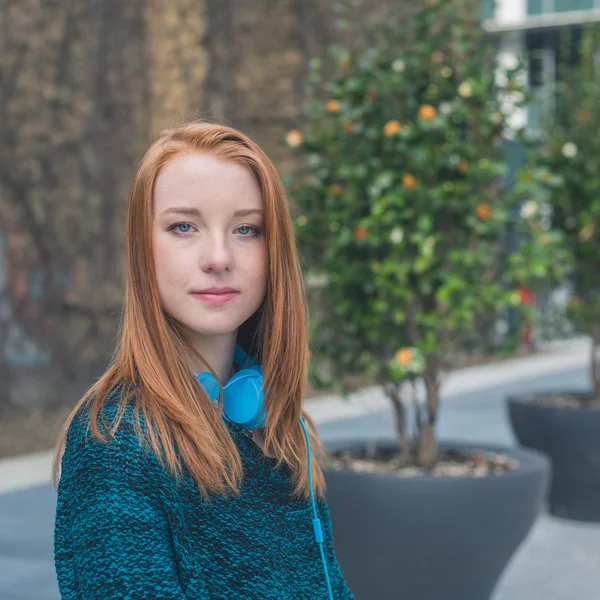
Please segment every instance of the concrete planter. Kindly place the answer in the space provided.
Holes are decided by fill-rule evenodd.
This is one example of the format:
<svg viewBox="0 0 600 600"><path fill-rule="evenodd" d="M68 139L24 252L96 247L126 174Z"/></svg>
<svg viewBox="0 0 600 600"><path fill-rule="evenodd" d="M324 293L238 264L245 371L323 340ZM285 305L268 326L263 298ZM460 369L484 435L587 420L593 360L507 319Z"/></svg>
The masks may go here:
<svg viewBox="0 0 600 600"><path fill-rule="evenodd" d="M549 461L545 456L530 450L488 448L479 449L505 453L519 462L519 468L503 475L484 477L410 477L327 469L325 473L337 556L345 576L357 600L459 600L488 600L507 563L532 526L546 491L549 474ZM329 451L363 447L361 440L326 444ZM397 451L396 443L390 441L378 443L378 450L393 453ZM476 449L460 443L449 448Z"/></svg>
<svg viewBox="0 0 600 600"><path fill-rule="evenodd" d="M550 512L556 516L581 521L600 522L600 408L545 405L531 402L532 395L527 396L510 396L507 401L509 416L516 437L522 446L538 450L548 455L552 462L552 473L550 491L548 500ZM567 394L581 396L584 394L567 392ZM548 394L535 394L541 396Z"/></svg>

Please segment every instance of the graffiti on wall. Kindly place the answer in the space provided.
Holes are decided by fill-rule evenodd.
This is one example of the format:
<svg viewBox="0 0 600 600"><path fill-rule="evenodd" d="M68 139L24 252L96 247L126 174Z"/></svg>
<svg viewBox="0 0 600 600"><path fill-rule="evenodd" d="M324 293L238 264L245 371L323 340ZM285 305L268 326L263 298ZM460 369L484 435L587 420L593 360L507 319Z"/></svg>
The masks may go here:
<svg viewBox="0 0 600 600"><path fill-rule="evenodd" d="M24 251L25 237L16 233L0 228L0 355L4 361L13 367L40 367L50 365L53 360L49 339L50 325L45 309L45 275L37 260ZM61 291L68 291L69 283L68 271L58 272Z"/></svg>

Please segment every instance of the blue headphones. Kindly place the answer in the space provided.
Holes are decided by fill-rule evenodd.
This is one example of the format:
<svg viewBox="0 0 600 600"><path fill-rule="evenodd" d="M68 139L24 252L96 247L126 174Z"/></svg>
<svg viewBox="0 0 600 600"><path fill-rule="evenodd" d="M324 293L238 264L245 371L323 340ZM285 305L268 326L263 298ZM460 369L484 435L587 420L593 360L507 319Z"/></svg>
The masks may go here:
<svg viewBox="0 0 600 600"><path fill-rule="evenodd" d="M234 352L234 361L241 369L231 377L223 388L223 413L226 420L237 424L245 429L252 430L263 428L266 420L266 412L264 404L264 392L262 388L262 367L256 363L255 359L249 356L237 345ZM201 374L196 373L197 378L211 400L216 402L220 409L219 397L220 385L216 378L209 371Z"/></svg>
<svg viewBox="0 0 600 600"><path fill-rule="evenodd" d="M253 357L248 356L240 347L236 345L233 361L241 369L229 379L223 388L223 415L225 420L234 423L247 430L254 430L264 427L266 420L266 410L264 402L263 377L262 368ZM304 432L307 447L309 468L308 473L310 494L313 511L313 527L316 541L319 546L330 600L334 600L323 545L324 539L313 493L310 443L304 420L300 416L300 422ZM216 401L219 408L220 383L209 371L203 373L195 373L196 377L212 401Z"/></svg>

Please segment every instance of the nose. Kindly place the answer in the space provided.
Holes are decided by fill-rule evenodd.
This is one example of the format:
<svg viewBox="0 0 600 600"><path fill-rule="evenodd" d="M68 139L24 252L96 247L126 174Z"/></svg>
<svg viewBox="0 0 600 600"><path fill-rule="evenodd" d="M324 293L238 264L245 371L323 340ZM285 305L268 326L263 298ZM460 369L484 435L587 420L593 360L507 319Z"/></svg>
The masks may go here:
<svg viewBox="0 0 600 600"><path fill-rule="evenodd" d="M201 251L201 257L200 261L202 270L219 272L233 269L234 263L234 259L232 249L222 235L215 234L208 236L203 245Z"/></svg>

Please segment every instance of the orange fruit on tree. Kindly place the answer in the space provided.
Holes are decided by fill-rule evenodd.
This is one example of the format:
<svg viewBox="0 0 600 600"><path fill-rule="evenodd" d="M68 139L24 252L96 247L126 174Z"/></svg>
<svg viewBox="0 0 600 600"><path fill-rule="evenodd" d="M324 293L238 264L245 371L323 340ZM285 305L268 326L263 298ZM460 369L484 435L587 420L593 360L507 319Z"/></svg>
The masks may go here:
<svg viewBox="0 0 600 600"><path fill-rule="evenodd" d="M390 136L394 135L400 131L402 126L400 122L396 120L391 120L386 123L383 129L384 135Z"/></svg>
<svg viewBox="0 0 600 600"><path fill-rule="evenodd" d="M410 348L403 347L398 350L395 355L396 360L399 365L404 366L410 364L413 360L414 355Z"/></svg>
<svg viewBox="0 0 600 600"><path fill-rule="evenodd" d="M419 107L419 117L426 121L433 120L437 116L437 112L436 108L431 105L426 104Z"/></svg>
<svg viewBox="0 0 600 600"><path fill-rule="evenodd" d="M403 177L402 181L405 188L411 189L415 187L416 185L416 179L413 175L409 174L405 174Z"/></svg>
<svg viewBox="0 0 600 600"><path fill-rule="evenodd" d="M333 99L330 99L326 104L326 108L329 112L333 114L337 114L340 110L340 105L338 101Z"/></svg>
<svg viewBox="0 0 600 600"><path fill-rule="evenodd" d="M490 207L487 203L483 202L478 204L477 209L477 215L481 220L486 221L490 219L491 215L491 211Z"/></svg>
<svg viewBox="0 0 600 600"><path fill-rule="evenodd" d="M355 233L354 234L356 239L361 240L365 239L368 233L366 228L360 226L355 229Z"/></svg>
<svg viewBox="0 0 600 600"><path fill-rule="evenodd" d="M302 143L303 139L303 135L300 130L295 129L289 131L286 137L287 144L291 147L298 147Z"/></svg>

